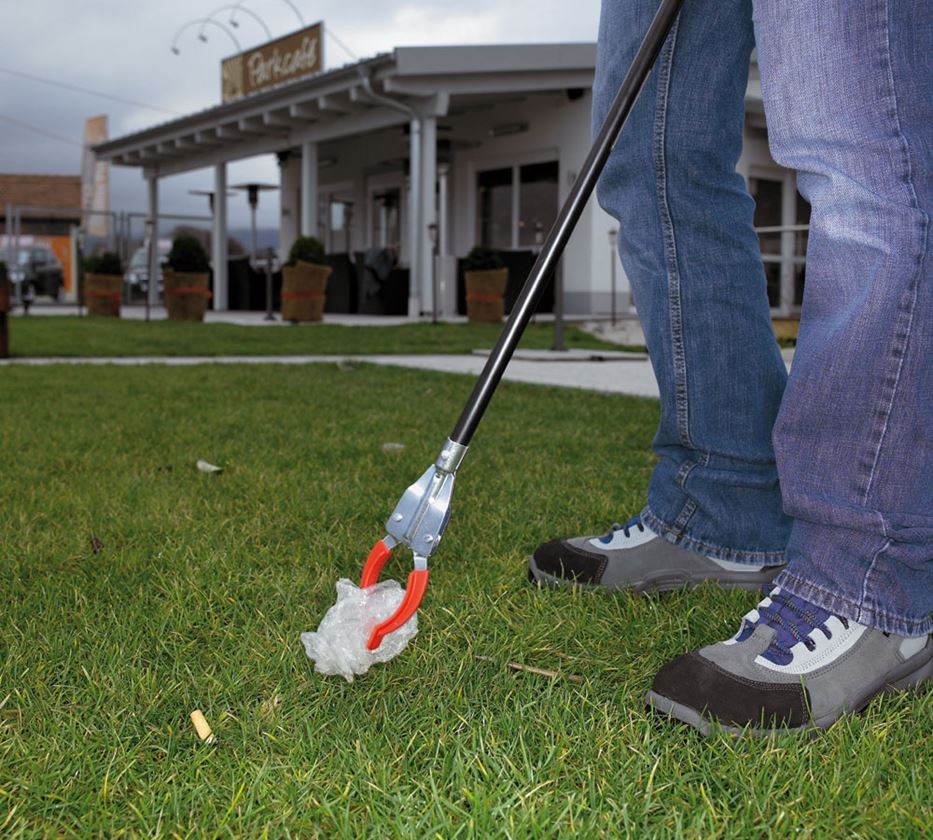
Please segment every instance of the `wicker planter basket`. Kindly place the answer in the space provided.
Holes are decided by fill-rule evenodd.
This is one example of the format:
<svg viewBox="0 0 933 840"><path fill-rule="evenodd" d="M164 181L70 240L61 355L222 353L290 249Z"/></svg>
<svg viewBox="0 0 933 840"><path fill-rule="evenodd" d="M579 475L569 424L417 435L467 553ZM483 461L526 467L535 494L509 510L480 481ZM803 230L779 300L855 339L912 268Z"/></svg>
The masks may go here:
<svg viewBox="0 0 933 840"><path fill-rule="evenodd" d="M167 268L163 270L165 303L170 320L183 321L203 321L208 299L212 297L209 287L209 273L199 273L177 272Z"/></svg>
<svg viewBox="0 0 933 840"><path fill-rule="evenodd" d="M508 280L508 268L480 271L468 271L464 272L468 321L473 322L501 322L504 316L504 304L503 297Z"/></svg>
<svg viewBox="0 0 933 840"><path fill-rule="evenodd" d="M282 319L288 321L322 321L326 298L326 289L327 281L332 271L332 267L299 261L296 266L283 266L282 303Z"/></svg>
<svg viewBox="0 0 933 840"><path fill-rule="evenodd" d="M105 317L120 317L120 308L123 279L121 275L87 273L84 277L84 286L83 295L88 314Z"/></svg>

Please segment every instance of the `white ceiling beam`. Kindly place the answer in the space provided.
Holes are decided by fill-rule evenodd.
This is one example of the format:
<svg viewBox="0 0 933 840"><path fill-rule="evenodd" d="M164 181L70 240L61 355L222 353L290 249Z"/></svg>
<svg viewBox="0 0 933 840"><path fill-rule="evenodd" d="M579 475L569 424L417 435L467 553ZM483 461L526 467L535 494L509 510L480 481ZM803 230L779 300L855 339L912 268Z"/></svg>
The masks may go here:
<svg viewBox="0 0 933 840"><path fill-rule="evenodd" d="M174 144L175 148L182 151L186 151L200 148L193 137L183 137L175 139Z"/></svg>
<svg viewBox="0 0 933 840"><path fill-rule="evenodd" d="M305 103L300 104L293 104L289 106L289 113L292 118L296 120L307 121L313 122L318 120L322 114L314 107Z"/></svg>
<svg viewBox="0 0 933 840"><path fill-rule="evenodd" d="M219 126L214 129L217 138L224 141L231 140L240 140L244 135L237 124L228 124Z"/></svg>
<svg viewBox="0 0 933 840"><path fill-rule="evenodd" d="M249 117L238 120L238 127L243 134L258 134L260 135L267 134L267 127L264 123L262 117Z"/></svg>
<svg viewBox="0 0 933 840"><path fill-rule="evenodd" d="M418 96L432 96L439 90L445 90L452 95L463 94L518 93L565 90L569 88L591 88L593 83L593 71L580 70L575 72L510 74L506 75L478 74L459 76L427 77L415 80L390 77L384 79L384 89L390 94Z"/></svg>
<svg viewBox="0 0 933 840"><path fill-rule="evenodd" d="M159 166L159 176L163 176L179 174L197 169L206 168L217 164L268 153L272 153L290 148L293 144L279 136L270 135L263 137L241 135L238 142L211 149L206 148L200 153L162 162Z"/></svg>
<svg viewBox="0 0 933 840"><path fill-rule="evenodd" d="M284 111L266 112L262 115L262 121L264 125L274 127L280 127L289 128L295 124L298 120L292 118L288 110Z"/></svg>
<svg viewBox="0 0 933 840"><path fill-rule="evenodd" d="M330 95L326 96L321 96L317 98L317 103L318 107L321 111L344 115L357 112L361 110L359 106L351 103L347 100L339 99L335 96Z"/></svg>
<svg viewBox="0 0 933 840"><path fill-rule="evenodd" d="M221 144L221 140L217 137L216 130L213 129L209 130L195 132L194 137L195 144L200 148L217 146Z"/></svg>

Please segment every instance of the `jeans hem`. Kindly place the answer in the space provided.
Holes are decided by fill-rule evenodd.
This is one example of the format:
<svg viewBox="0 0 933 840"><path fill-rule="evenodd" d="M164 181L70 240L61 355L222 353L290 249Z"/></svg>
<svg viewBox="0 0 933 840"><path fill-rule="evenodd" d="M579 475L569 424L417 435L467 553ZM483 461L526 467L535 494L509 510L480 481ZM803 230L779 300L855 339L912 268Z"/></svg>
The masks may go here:
<svg viewBox="0 0 933 840"><path fill-rule="evenodd" d="M685 549L718 560L756 565L778 566L786 564L785 550L774 551L734 549L718 545L693 537L682 529L674 527L658 517L646 506L640 514L640 519L661 538Z"/></svg>
<svg viewBox="0 0 933 840"><path fill-rule="evenodd" d="M928 634L933 630L933 622L929 616L922 618L907 618L876 607L870 607L854 599L831 592L799 576L784 570L775 579L774 584L801 598L833 613L886 633L892 633L899 636L918 637Z"/></svg>

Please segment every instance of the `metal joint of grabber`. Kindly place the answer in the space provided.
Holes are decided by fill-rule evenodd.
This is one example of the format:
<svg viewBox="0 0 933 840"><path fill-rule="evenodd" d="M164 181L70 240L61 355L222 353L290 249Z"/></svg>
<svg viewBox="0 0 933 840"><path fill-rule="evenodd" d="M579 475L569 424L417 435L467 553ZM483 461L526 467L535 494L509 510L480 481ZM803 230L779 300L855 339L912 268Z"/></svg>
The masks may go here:
<svg viewBox="0 0 933 840"><path fill-rule="evenodd" d="M367 559L361 578L361 588L369 587L378 582L382 569L396 546L402 544L413 550L414 568L408 579L405 596L395 613L373 629L367 644L369 650L376 650L385 636L403 626L416 612L424 596L428 582L428 559L437 549L450 517L451 503L456 472L466 453L468 447L447 439L437 459L418 480L406 489L386 524L387 535L376 542Z"/></svg>

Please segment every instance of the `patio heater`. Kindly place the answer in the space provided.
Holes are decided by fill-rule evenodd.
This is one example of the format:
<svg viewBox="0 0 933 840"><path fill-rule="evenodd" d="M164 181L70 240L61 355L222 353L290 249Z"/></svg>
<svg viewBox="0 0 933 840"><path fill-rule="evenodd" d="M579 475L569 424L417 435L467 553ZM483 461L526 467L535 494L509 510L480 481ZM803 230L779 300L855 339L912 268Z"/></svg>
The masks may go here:
<svg viewBox="0 0 933 840"><path fill-rule="evenodd" d="M233 189L246 191L250 208L251 220L251 232L250 255L252 261L255 262L257 257L257 238L256 217L259 201L259 193L262 191L269 191L279 189L277 185L250 182L241 184L233 185Z"/></svg>

